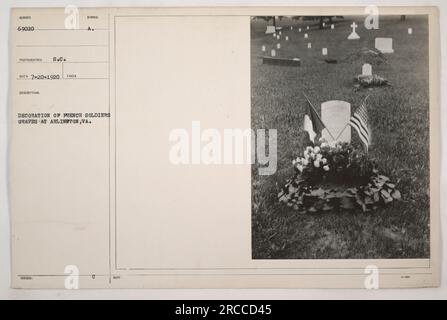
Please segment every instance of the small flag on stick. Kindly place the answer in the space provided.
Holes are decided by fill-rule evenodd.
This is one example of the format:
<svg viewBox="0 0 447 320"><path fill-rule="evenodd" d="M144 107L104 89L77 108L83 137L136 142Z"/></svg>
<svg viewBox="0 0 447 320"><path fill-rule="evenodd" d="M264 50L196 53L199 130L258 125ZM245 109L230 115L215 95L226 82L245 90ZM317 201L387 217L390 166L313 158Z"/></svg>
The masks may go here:
<svg viewBox="0 0 447 320"><path fill-rule="evenodd" d="M307 97L308 96L305 96L307 100L307 108L306 113L304 116L304 122L303 126L304 130L308 132L310 140L314 143L315 141L315 137L319 135L321 136L321 131L326 128L324 124L318 115L318 114L312 105Z"/></svg>
<svg viewBox="0 0 447 320"><path fill-rule="evenodd" d="M371 141L371 135L369 127L369 122L366 104L366 100L370 97L368 95L364 100L361 106L356 110L354 114L351 118L348 124L356 130L360 139L364 145L367 152Z"/></svg>

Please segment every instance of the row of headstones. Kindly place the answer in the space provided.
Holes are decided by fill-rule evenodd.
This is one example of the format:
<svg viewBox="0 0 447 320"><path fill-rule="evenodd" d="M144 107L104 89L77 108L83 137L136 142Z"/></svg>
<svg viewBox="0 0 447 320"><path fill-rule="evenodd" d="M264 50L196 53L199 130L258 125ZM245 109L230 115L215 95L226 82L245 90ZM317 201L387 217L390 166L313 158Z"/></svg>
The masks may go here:
<svg viewBox="0 0 447 320"><path fill-rule="evenodd" d="M349 122L351 115L351 107L350 103L343 101L327 101L321 104L322 121L326 124L328 130L323 130L323 137L328 141L332 141L334 137L330 135L330 133L338 137L338 141L351 142L351 131L350 127L345 125ZM362 68L362 73L366 75L368 74L372 74L372 66L366 63ZM281 32L280 30L278 35L276 35L276 29L273 35L278 40L280 40ZM326 47L322 49L322 55L327 55L328 51ZM276 50L272 48L271 53L272 58L276 56ZM266 52L266 46L264 44L261 51ZM280 50L281 46L280 43L278 43L276 48ZM306 33L303 38L308 38L308 34ZM311 44L309 41L308 47L310 50ZM289 40L288 36L285 37L286 41ZM331 29L334 29L334 25L331 25ZM289 28L293 31L293 26ZM299 28L299 32L301 32L301 28ZM309 25L306 29L309 30Z"/></svg>
<svg viewBox="0 0 447 320"><path fill-rule="evenodd" d="M383 53L393 53L394 51L392 44L392 38L375 38L375 48ZM356 40L361 38L356 32L356 28L359 26L355 22L351 25L352 31L348 38L350 40ZM281 30L277 36L276 31L274 26L268 26L267 29L270 27L274 28L273 36L278 40L282 39L281 38ZM271 52L271 56L274 57L276 56L276 50L272 48ZM322 55L327 55L327 48L322 48ZM413 32L413 28L408 28L408 33L410 36ZM307 46L310 50L312 46L311 42L308 42ZM266 51L266 47L263 44L262 49L263 53ZM305 33L303 38L308 39L308 34ZM287 42L290 38L286 35L285 39ZM277 49L280 49L280 43L277 44ZM331 24L331 29L335 28L334 24ZM293 26L291 26L289 30L293 30ZM309 30L309 26L307 26L307 30ZM301 28L299 28L299 32L301 32Z"/></svg>
<svg viewBox="0 0 447 320"><path fill-rule="evenodd" d="M281 47L280 43L278 43L275 49L271 49L271 53L270 53L272 57L275 57L276 55L276 48L277 50L281 49ZM327 56L328 54L328 49L326 48L322 48L322 54L323 56ZM266 46L264 45L263 44L261 49L263 53L264 52L266 51ZM308 49L311 49L311 44L309 41L308 45Z"/></svg>
<svg viewBox="0 0 447 320"><path fill-rule="evenodd" d="M393 53L394 51L392 44L392 38L375 38L375 48L383 53ZM355 31L357 27L357 23L356 25L354 21L351 27L353 28L353 32L347 37L350 40L360 39L360 38ZM278 40L280 40L282 32L280 30L277 36L276 32L272 35ZM322 48L322 55L327 57L328 53L328 48ZM274 57L276 56L276 50L272 48L271 52L271 56ZM308 42L307 47L309 49L313 48L311 42ZM266 47L264 44L261 48L262 52L266 52ZM276 49L281 49L281 44L277 42ZM308 40L308 34L306 32L303 37ZM290 38L286 35L285 39L287 42ZM294 27L290 27L292 31ZM409 31L410 35L412 32ZM301 33L301 28L299 30ZM335 25L331 25L331 27Z"/></svg>
<svg viewBox="0 0 447 320"><path fill-rule="evenodd" d="M265 32L265 34L276 34L277 29L276 28L275 26L267 26L267 28ZM333 24L331 24L331 29L335 29L335 25ZM310 30L310 27L308 26L307 25L306 30ZM302 30L302 28L298 28L298 31L301 32ZM293 26L290 26L290 30L293 30ZM327 26L326 25L323 21L323 27Z"/></svg>
<svg viewBox="0 0 447 320"><path fill-rule="evenodd" d="M279 40L281 39L282 31L279 31L277 35L276 33L277 29L273 29L273 37ZM328 48L322 48L322 55L327 56L328 52ZM276 51L277 50L273 49L271 51L271 55L272 57L276 57ZM311 42L308 42L307 47L309 49L313 48ZM262 45L261 49L263 53L264 52L266 51L266 46ZM280 49L282 44L278 43L277 42L276 49ZM269 31L269 27L271 27L276 28L273 26L267 26L267 30L266 33L272 33L267 31ZM308 39L308 33L305 33L304 36L305 39ZM331 29L335 29L335 25L331 23ZM289 38L287 35L285 38L286 42L287 40L288 42ZM289 30L293 30L293 26L291 26ZM302 30L300 27L298 30L300 33ZM307 26L306 29L309 30L309 26ZM325 23L323 23L323 28L325 25Z"/></svg>
<svg viewBox="0 0 447 320"><path fill-rule="evenodd" d="M391 38L379 38L379 37L375 39L375 48L381 52L384 53L394 53L393 44L393 39ZM326 48L322 48L322 55L327 56L328 54L328 49ZM276 56L276 50L272 48L271 52L271 56L274 57ZM307 47L309 49L313 48L311 42L308 42ZM266 51L266 46L262 45L261 49L263 53L264 52ZM277 42L276 49L280 49L282 44L278 43ZM289 39L287 35L286 37L286 41L290 40ZM307 39L308 38L307 34L305 34L305 38Z"/></svg>

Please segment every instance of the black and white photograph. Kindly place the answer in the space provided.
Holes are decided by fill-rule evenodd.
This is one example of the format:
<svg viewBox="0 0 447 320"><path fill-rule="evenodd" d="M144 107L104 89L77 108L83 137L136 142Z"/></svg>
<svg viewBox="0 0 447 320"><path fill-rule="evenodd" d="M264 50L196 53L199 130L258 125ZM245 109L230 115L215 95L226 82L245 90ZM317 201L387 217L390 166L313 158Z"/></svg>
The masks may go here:
<svg viewBox="0 0 447 320"><path fill-rule="evenodd" d="M260 175L254 164L252 172L252 259L405 259L430 258L430 169L429 20L427 15L378 15L377 17L355 16L256 16L251 18L251 129L277 130L277 171L269 175Z"/></svg>

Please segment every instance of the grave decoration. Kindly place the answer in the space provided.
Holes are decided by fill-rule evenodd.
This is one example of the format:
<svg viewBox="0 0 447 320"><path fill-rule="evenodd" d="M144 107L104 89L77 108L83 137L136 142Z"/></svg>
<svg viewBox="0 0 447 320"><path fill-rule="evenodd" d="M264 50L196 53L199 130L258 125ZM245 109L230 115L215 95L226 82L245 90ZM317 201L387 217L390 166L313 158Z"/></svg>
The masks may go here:
<svg viewBox="0 0 447 320"><path fill-rule="evenodd" d="M375 74L371 74L373 75L358 75L354 78L357 83L354 87L359 88L361 87L364 88L380 87L385 86L391 86L390 82L385 78L382 77Z"/></svg>
<svg viewBox="0 0 447 320"><path fill-rule="evenodd" d="M291 207L301 213L315 213L349 211L353 212L358 211L367 212L401 199L401 194L389 177L381 173L376 161L370 158L367 152L368 148L363 148L347 141L343 142L332 138L331 143L320 137L312 146L307 146L301 155L292 161L294 173L278 194L279 201ZM307 120L307 131L310 127L310 132L322 130L326 130L325 125L321 120L312 105L311 120ZM354 123L356 115L362 115L363 110L355 112L348 124ZM359 109L365 108L363 104Z"/></svg>
<svg viewBox="0 0 447 320"><path fill-rule="evenodd" d="M386 86L390 85L389 81L386 79L372 73L372 68L371 64L367 63L365 63L362 67L362 74L355 77L355 80L358 84L354 86L357 88L361 87L366 88Z"/></svg>

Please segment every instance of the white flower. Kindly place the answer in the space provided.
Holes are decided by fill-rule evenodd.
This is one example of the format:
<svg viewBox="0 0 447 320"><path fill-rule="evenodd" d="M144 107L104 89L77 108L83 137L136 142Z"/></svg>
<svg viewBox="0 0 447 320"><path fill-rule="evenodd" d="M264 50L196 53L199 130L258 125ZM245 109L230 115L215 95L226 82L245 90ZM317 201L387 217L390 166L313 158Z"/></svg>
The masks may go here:
<svg viewBox="0 0 447 320"><path fill-rule="evenodd" d="M292 164L295 165L296 161L297 160L292 160Z"/></svg>
<svg viewBox="0 0 447 320"><path fill-rule="evenodd" d="M315 153L312 152L310 155L311 158L314 158L315 157Z"/></svg>
<svg viewBox="0 0 447 320"><path fill-rule="evenodd" d="M312 146L308 146L306 149L307 152L312 152L313 151L313 147Z"/></svg>
<svg viewBox="0 0 447 320"><path fill-rule="evenodd" d="M326 165L322 168L326 171L329 171L329 167L330 166Z"/></svg>
<svg viewBox="0 0 447 320"><path fill-rule="evenodd" d="M320 168L320 164L319 160L315 160L314 163L314 167L318 168L319 166Z"/></svg>
<svg viewBox="0 0 447 320"><path fill-rule="evenodd" d="M301 161L302 161L300 157L298 157L295 162L297 163L301 163Z"/></svg>
<svg viewBox="0 0 447 320"><path fill-rule="evenodd" d="M307 153L304 154L304 159L307 159L305 160L309 159L309 154Z"/></svg>
<svg viewBox="0 0 447 320"><path fill-rule="evenodd" d="M326 158L322 158L321 160L323 164L326 164L327 163L327 159Z"/></svg>
<svg viewBox="0 0 447 320"><path fill-rule="evenodd" d="M328 143L327 142L323 142L322 144L321 142L321 148L324 148L328 146Z"/></svg>
<svg viewBox="0 0 447 320"><path fill-rule="evenodd" d="M306 166L310 163L309 162L308 159L304 159L302 162L303 165Z"/></svg>
<svg viewBox="0 0 447 320"><path fill-rule="evenodd" d="M297 165L297 169L301 172L303 171L303 166L301 165Z"/></svg>
<svg viewBox="0 0 447 320"><path fill-rule="evenodd" d="M314 149L315 154L316 153L319 153L320 151L320 147L316 146Z"/></svg>
<svg viewBox="0 0 447 320"><path fill-rule="evenodd" d="M322 159L322 155L321 154L317 154L316 158L317 160L321 160Z"/></svg>

